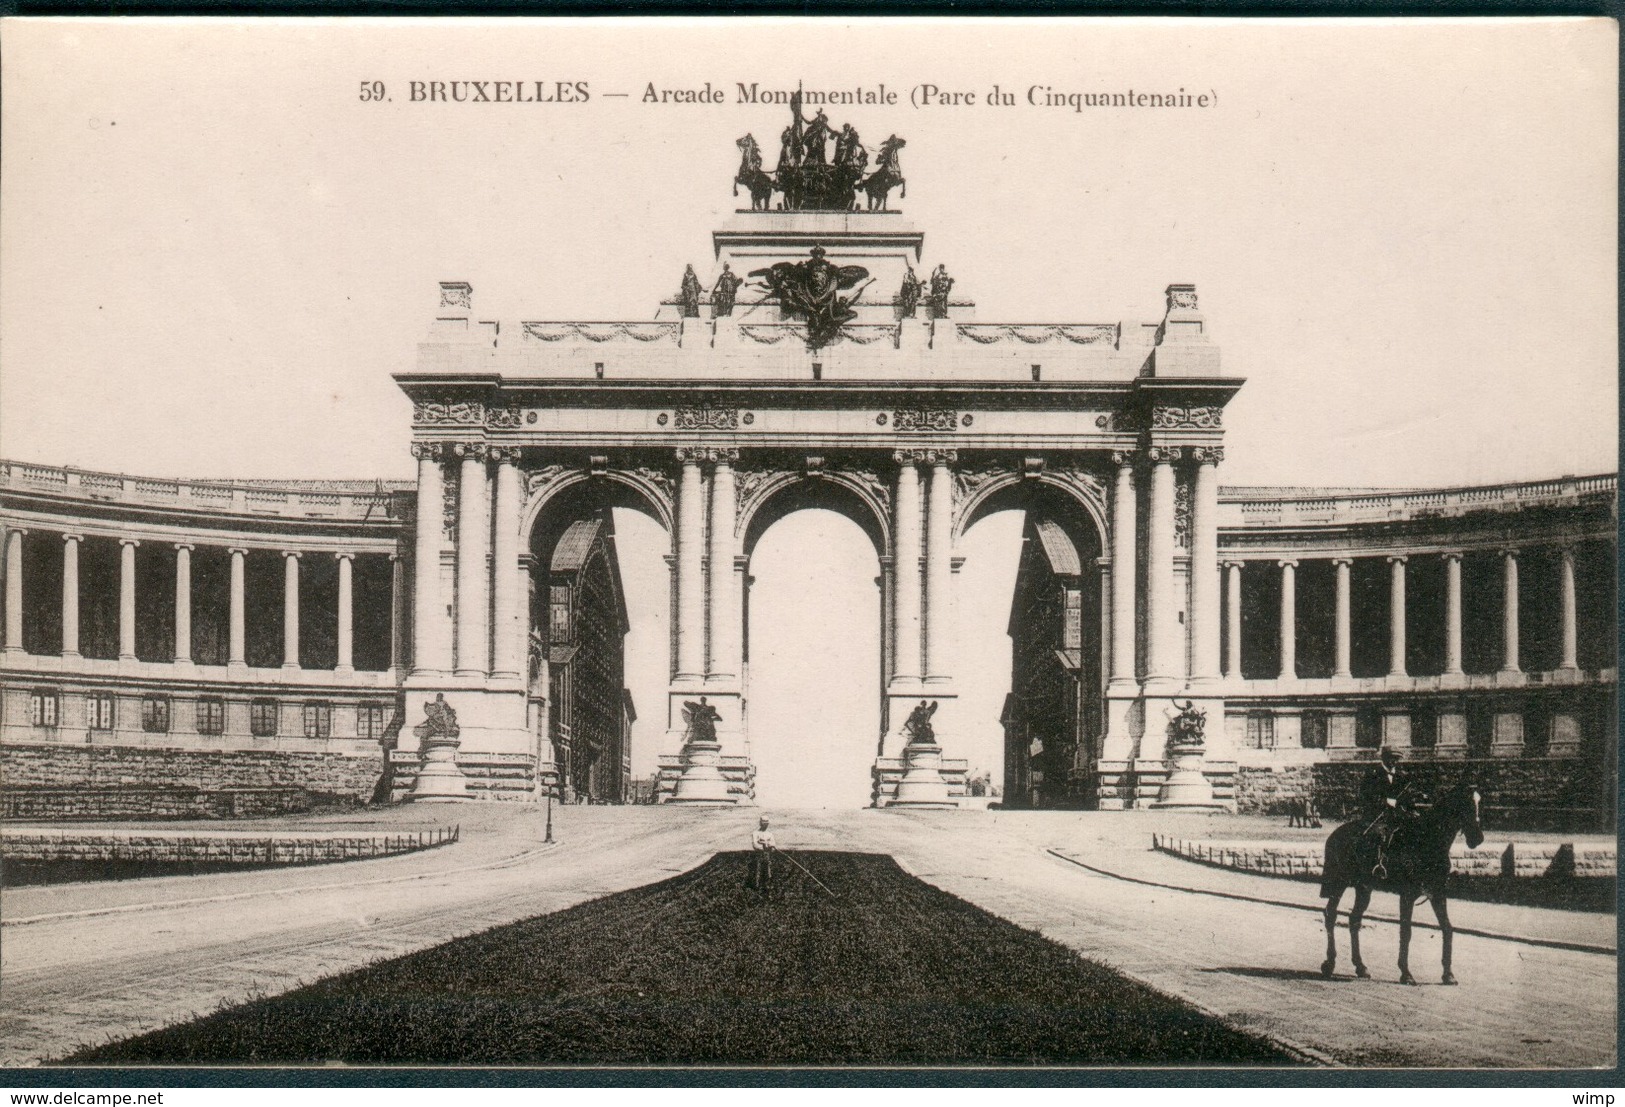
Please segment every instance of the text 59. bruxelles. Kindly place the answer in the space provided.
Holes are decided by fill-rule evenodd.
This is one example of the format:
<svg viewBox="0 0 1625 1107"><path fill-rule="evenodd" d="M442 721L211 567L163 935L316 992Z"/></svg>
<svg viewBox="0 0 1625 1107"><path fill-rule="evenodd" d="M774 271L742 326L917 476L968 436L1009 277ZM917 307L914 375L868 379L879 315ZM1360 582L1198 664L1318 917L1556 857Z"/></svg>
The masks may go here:
<svg viewBox="0 0 1625 1107"><path fill-rule="evenodd" d="M588 81L500 80L408 81L409 102L501 103L584 103L592 99ZM364 82L362 92L362 100L391 100L382 81Z"/></svg>

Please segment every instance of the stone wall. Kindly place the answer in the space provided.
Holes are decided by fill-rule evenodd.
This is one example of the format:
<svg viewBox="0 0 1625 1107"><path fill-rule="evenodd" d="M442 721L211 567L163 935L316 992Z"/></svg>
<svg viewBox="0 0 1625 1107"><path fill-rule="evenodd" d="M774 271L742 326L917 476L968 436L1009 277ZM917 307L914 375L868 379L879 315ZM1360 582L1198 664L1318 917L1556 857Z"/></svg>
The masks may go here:
<svg viewBox="0 0 1625 1107"><path fill-rule="evenodd" d="M52 831L8 830L2 838L7 862L74 863L130 862L157 864L290 865L373 858L427 849L459 840L459 827L391 834L251 835L239 832L227 835L200 835L154 832Z"/></svg>
<svg viewBox="0 0 1625 1107"><path fill-rule="evenodd" d="M371 802L384 767L381 750L365 755L338 752L246 751L206 751L145 747L0 744L0 772L8 817L48 817L53 803L64 812L59 818L149 818L236 817L273 813L277 804L302 803L306 806ZM36 794L47 813L40 815L11 814L13 806L31 793ZM66 797L76 792L88 798L76 805ZM91 803L100 803L105 814L92 813Z"/></svg>
<svg viewBox="0 0 1625 1107"><path fill-rule="evenodd" d="M1421 792L1435 792L1471 780L1480 790L1486 832L1497 828L1570 831L1611 829L1615 825L1612 783L1591 760L1580 758L1497 758L1442 762L1418 762L1407 766ZM1344 818L1357 809L1359 784L1372 765L1367 762L1324 762L1310 766L1242 767L1236 780L1239 812L1286 817L1294 804L1311 798L1319 814L1333 819Z"/></svg>
<svg viewBox="0 0 1625 1107"><path fill-rule="evenodd" d="M311 811L317 803L304 788L230 789L208 792L192 788L134 786L123 788L38 787L8 788L0 792L0 819L32 821L194 819L258 818Z"/></svg>

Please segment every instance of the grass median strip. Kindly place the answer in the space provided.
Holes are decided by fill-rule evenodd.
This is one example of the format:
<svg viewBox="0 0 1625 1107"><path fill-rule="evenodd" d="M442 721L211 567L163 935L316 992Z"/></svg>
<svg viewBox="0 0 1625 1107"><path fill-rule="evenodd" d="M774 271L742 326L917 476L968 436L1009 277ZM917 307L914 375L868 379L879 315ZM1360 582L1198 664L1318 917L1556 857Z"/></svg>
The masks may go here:
<svg viewBox="0 0 1625 1107"><path fill-rule="evenodd" d="M1292 1064L1290 1054L909 876L883 855L798 850L794 857L828 889L786 864L778 897L765 899L742 888L748 855L728 852L676 878L481 933L145 1035L81 1051L64 1060L92 1064L601 1064L921 1065L1022 1064L1098 1065Z"/></svg>

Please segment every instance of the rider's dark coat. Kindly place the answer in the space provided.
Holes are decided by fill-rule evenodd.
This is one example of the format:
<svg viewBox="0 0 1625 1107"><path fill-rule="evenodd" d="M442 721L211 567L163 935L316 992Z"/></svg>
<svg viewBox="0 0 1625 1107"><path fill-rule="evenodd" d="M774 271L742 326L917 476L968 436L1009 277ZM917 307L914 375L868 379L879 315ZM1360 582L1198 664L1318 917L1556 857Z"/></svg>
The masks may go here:
<svg viewBox="0 0 1625 1107"><path fill-rule="evenodd" d="M1360 789L1360 803L1370 818L1391 809L1387 802L1390 798L1396 801L1395 808L1407 810L1410 806L1409 790L1411 783L1410 775L1403 766L1395 765L1391 771L1379 763L1369 771L1362 781Z"/></svg>

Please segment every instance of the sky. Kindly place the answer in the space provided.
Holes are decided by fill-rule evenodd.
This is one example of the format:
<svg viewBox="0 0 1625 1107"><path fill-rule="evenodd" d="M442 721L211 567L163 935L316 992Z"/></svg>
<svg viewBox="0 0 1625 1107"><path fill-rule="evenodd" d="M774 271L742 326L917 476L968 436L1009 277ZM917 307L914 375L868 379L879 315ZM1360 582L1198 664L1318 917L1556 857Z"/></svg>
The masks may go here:
<svg viewBox="0 0 1625 1107"><path fill-rule="evenodd" d="M478 317L502 319L648 319L690 262L709 285L711 231L734 209L735 138L752 131L770 152L787 109L739 102L738 86L887 89L897 103L829 110L874 146L890 132L905 137L906 216L925 233L925 266L946 262L983 322L1158 320L1166 284L1195 283L1226 373L1248 379L1227 410L1224 484L1453 485L1615 471L1617 453L1615 28L1605 21L775 21L4 21L0 36L0 457L160 476L412 479L407 404L390 375L411 368L443 280L469 280ZM572 103L413 103L412 81L510 80L587 90ZM1134 91L1206 96L1200 108L1072 110L1067 94ZM645 103L644 91L710 87L723 103ZM799 541L843 543L837 523L811 516ZM923 86L976 95L976 103L920 102ZM1009 651L1000 623L979 665ZM987 104L994 85L1016 103ZM861 548L842 563L862 574Z"/></svg>

